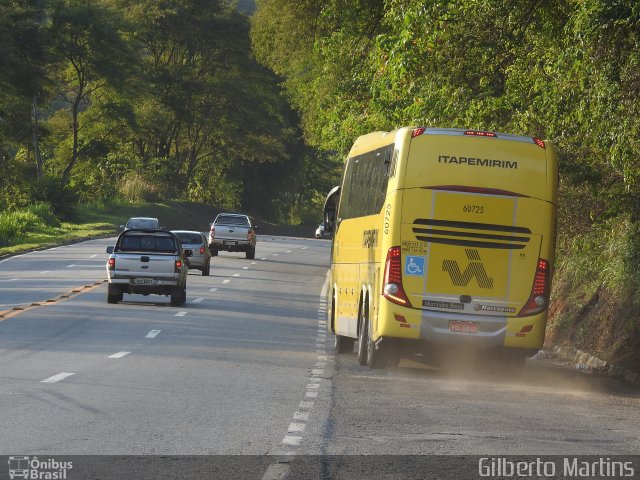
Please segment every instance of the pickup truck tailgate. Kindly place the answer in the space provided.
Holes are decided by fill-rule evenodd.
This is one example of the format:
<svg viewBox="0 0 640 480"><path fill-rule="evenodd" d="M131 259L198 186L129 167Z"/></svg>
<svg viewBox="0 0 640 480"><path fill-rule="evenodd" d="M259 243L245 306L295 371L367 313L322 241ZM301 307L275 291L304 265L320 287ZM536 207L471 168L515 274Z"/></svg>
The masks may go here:
<svg viewBox="0 0 640 480"><path fill-rule="evenodd" d="M117 257L115 267L115 275L123 277L132 277L141 276L153 278L158 278L173 277L175 270L175 256L171 254L136 254L138 253L124 254L120 253Z"/></svg>
<svg viewBox="0 0 640 480"><path fill-rule="evenodd" d="M240 225L215 225L215 239L234 240L247 240L248 227Z"/></svg>

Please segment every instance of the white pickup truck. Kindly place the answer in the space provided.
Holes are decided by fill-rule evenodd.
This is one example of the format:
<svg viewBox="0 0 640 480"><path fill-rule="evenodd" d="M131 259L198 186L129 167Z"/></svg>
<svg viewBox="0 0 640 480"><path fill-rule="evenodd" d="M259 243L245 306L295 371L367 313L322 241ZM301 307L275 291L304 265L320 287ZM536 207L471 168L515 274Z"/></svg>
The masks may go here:
<svg viewBox="0 0 640 480"><path fill-rule="evenodd" d="M186 285L188 269L188 262L187 257L192 253L188 250L183 251L180 240L171 232L163 230L146 230L130 229L122 232L116 242L115 246L108 246L107 251L110 255L106 265L108 280L108 290L107 299L108 303L117 303L123 299L123 294L159 294L171 297L171 305L176 306L184 305L186 298Z"/></svg>
<svg viewBox="0 0 640 480"><path fill-rule="evenodd" d="M216 256L220 250L232 252L245 252L247 259L255 259L256 235L257 224L256 226L249 216L241 214L219 213L211 225L209 236L209 246L212 256Z"/></svg>

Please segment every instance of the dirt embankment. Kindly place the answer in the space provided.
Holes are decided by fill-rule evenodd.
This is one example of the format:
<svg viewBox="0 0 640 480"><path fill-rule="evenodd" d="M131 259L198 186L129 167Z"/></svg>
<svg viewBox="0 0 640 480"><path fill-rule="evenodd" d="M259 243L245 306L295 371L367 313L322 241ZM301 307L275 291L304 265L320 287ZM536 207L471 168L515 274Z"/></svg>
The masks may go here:
<svg viewBox="0 0 640 480"><path fill-rule="evenodd" d="M608 362L640 373L640 300L632 298L632 292L612 291L602 286L587 294L561 278L555 277L546 340L546 347L557 346L571 346L589 353Z"/></svg>

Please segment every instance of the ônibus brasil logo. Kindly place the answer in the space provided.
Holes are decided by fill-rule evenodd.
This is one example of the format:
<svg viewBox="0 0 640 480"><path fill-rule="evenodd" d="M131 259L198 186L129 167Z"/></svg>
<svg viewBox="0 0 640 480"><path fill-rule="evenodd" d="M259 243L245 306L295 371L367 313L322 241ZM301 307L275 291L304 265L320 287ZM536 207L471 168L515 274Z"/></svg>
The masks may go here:
<svg viewBox="0 0 640 480"><path fill-rule="evenodd" d="M11 480L18 479L41 480L68 480L67 471L73 469L72 462L64 462L49 458L45 460L41 460L37 457L21 456L10 456L8 461L9 467L9 476Z"/></svg>

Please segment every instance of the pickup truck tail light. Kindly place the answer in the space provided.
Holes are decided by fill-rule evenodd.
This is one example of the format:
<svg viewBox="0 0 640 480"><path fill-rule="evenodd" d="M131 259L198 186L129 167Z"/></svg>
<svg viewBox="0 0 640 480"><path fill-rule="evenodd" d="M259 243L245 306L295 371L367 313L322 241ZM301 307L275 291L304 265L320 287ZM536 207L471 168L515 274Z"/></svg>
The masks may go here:
<svg viewBox="0 0 640 480"><path fill-rule="evenodd" d="M250 241L253 239L254 234L253 230L249 229L247 233L247 240Z"/></svg>
<svg viewBox="0 0 640 480"><path fill-rule="evenodd" d="M183 264L182 260L176 260L175 263L175 272L178 273L181 271Z"/></svg>
<svg viewBox="0 0 640 480"><path fill-rule="evenodd" d="M109 258L108 261L108 269L111 270L115 270L115 258Z"/></svg>

